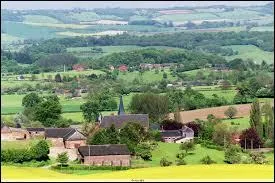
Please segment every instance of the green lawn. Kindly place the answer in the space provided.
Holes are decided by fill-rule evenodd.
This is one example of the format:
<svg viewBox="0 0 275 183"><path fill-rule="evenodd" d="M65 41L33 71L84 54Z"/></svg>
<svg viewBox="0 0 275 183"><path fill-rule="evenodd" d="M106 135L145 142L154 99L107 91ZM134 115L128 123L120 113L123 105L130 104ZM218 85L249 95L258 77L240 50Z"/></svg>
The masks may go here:
<svg viewBox="0 0 275 183"><path fill-rule="evenodd" d="M206 96L206 97L211 98L213 94L215 94L220 97L224 97L228 102L233 102L233 100L235 96L237 93L237 91L235 90L221 90L215 89L217 90L204 91L200 91L200 93L201 93Z"/></svg>
<svg viewBox="0 0 275 183"><path fill-rule="evenodd" d="M24 22L40 23L63 23L54 18L48 16L36 15L24 15Z"/></svg>
<svg viewBox="0 0 275 183"><path fill-rule="evenodd" d="M238 127L238 130L241 131L250 127L249 119L250 119L248 115L247 117L232 119L225 119L221 121L227 123L231 126ZM235 122L234 123L234 125L232 125L231 124L231 122ZM239 125L235 125L237 123L241 124Z"/></svg>
<svg viewBox="0 0 275 183"><path fill-rule="evenodd" d="M133 166L143 166L147 167L152 166L160 166L160 161L162 157L166 157L168 160L173 162L173 166L174 164L175 166L176 154L180 152L179 148L180 144L172 143L167 143L159 142L159 144L158 148L153 151L152 154L152 161L145 161L141 159L135 160L133 160ZM219 150L205 148L198 144L195 149L194 151L190 152L190 153L185 159L188 165L189 164L201 164L200 161L203 157L208 155L219 164L224 164L223 159L224 161L224 152L222 151L217 151Z"/></svg>
<svg viewBox="0 0 275 183"><path fill-rule="evenodd" d="M264 51L257 47L253 45L233 45L231 46L225 46L225 48L231 48L235 51L236 51L240 52L236 55L232 56L228 56L224 57L228 60L231 60L236 58L240 58L245 60L247 59L251 59L259 64L264 60L269 64L274 63L274 52L270 52Z"/></svg>
<svg viewBox="0 0 275 183"><path fill-rule="evenodd" d="M27 139L29 140L13 141L1 141L1 149L19 149L28 148L33 145L37 143L40 139ZM47 140L48 144L51 145L50 141Z"/></svg>

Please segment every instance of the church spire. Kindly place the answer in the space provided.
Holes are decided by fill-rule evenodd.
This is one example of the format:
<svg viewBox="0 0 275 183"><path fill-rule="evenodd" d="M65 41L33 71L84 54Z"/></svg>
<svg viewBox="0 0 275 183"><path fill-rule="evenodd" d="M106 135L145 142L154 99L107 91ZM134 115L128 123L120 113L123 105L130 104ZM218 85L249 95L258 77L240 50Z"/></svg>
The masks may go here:
<svg viewBox="0 0 275 183"><path fill-rule="evenodd" d="M123 101L122 98L122 94L120 97L120 102L118 111L118 115L122 115L125 114L124 109Z"/></svg>

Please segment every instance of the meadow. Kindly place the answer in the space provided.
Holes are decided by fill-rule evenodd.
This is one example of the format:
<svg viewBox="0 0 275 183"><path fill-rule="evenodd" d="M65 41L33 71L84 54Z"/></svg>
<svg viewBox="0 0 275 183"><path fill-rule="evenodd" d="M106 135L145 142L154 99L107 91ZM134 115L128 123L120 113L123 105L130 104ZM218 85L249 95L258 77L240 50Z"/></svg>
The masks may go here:
<svg viewBox="0 0 275 183"><path fill-rule="evenodd" d="M231 60L236 58L240 58L245 60L250 59L251 59L257 63L260 64L264 59L268 64L274 63L274 52L270 52L264 51L257 47L253 45L234 45L230 46L225 46L225 48L231 48L235 51L239 51L237 55L230 56L226 56L224 57L228 60Z"/></svg>
<svg viewBox="0 0 275 183"><path fill-rule="evenodd" d="M63 23L54 18L48 16L38 15L26 15L22 16L24 17L24 22L42 23Z"/></svg>
<svg viewBox="0 0 275 183"><path fill-rule="evenodd" d="M241 131L245 129L250 128L250 125L249 120L250 120L249 116L247 116L243 117L230 119L223 119L222 122L226 123L230 126L233 127L237 127L238 131ZM232 123L233 121L233 125Z"/></svg>

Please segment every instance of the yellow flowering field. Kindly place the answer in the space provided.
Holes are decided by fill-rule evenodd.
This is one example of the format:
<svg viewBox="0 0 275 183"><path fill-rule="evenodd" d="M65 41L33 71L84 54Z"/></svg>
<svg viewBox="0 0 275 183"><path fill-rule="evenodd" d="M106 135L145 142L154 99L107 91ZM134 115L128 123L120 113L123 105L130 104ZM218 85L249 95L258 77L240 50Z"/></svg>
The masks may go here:
<svg viewBox="0 0 275 183"><path fill-rule="evenodd" d="M111 180L116 179L129 181L130 180L140 180L149 181L155 179L165 179L184 180L192 181L200 180L213 181L224 180L228 179L229 180L257 181L262 180L270 181L274 180L274 172L273 174L274 166L272 165L246 165L188 165L178 166L162 167L158 167L135 169L121 171L101 173L97 173L84 175L80 175L66 174L56 172L48 169L42 168L21 167L5 166L1 166L1 170L2 174L1 177L2 181L24 180L57 181L63 181L65 180L70 181L74 181L78 180L87 181L105 179L103 180L109 179Z"/></svg>

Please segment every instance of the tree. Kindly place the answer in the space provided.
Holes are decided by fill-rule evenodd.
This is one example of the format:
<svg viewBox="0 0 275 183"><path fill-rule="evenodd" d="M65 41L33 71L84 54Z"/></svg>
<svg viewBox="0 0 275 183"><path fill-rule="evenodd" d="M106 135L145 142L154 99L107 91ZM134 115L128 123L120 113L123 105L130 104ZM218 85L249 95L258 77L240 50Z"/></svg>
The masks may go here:
<svg viewBox="0 0 275 183"><path fill-rule="evenodd" d="M100 144L108 144L109 140L108 135L106 132L106 129L100 129L100 130L96 132L93 136L89 136L87 142L89 144L99 145Z"/></svg>
<svg viewBox="0 0 275 183"><path fill-rule="evenodd" d="M259 148L259 146L262 146L262 142L255 128L248 128L250 129L243 130L240 136L240 143L241 147L246 148L244 149L253 148Z"/></svg>
<svg viewBox="0 0 275 183"><path fill-rule="evenodd" d="M37 78L35 74L32 74L31 77L31 81L35 81Z"/></svg>
<svg viewBox="0 0 275 183"><path fill-rule="evenodd" d="M214 130L212 140L217 144L222 146L226 143L230 142L231 134L229 130L228 124L226 123L219 123L214 126Z"/></svg>
<svg viewBox="0 0 275 183"><path fill-rule="evenodd" d="M185 142L180 145L180 149L183 150L187 151L185 152L188 153L188 151L193 151L195 148L195 146L193 142L191 141L187 141L189 142Z"/></svg>
<svg viewBox="0 0 275 183"><path fill-rule="evenodd" d="M63 153L59 153L57 156L57 157L56 161L61 165L61 167L65 165L67 165L69 158L67 152L61 152Z"/></svg>
<svg viewBox="0 0 275 183"><path fill-rule="evenodd" d="M241 159L241 150L240 146L236 145L230 145L227 149L226 147L225 154L225 162L232 164L236 164L240 163Z"/></svg>
<svg viewBox="0 0 275 183"><path fill-rule="evenodd" d="M167 73L164 72L163 75L163 79L167 79Z"/></svg>
<svg viewBox="0 0 275 183"><path fill-rule="evenodd" d="M224 112L225 115L231 119L237 114L237 109L235 107L231 106Z"/></svg>
<svg viewBox="0 0 275 183"><path fill-rule="evenodd" d="M113 124L109 127L111 128L107 128L106 133L108 136L108 144L118 144L119 142L119 134L117 130L115 129L115 125Z"/></svg>
<svg viewBox="0 0 275 183"><path fill-rule="evenodd" d="M151 161L151 159L152 157L150 144L146 143L142 143L138 144L135 150L137 156L140 156L143 160L147 161Z"/></svg>
<svg viewBox="0 0 275 183"><path fill-rule="evenodd" d="M149 133L145 131L144 127L139 124L140 123L129 122L121 129L119 135L121 145L122 144L126 144L129 150L132 154L135 154L135 148L139 143L144 142L149 138Z"/></svg>
<svg viewBox="0 0 275 183"><path fill-rule="evenodd" d="M44 161L49 159L48 155L49 153L49 146L47 142L45 141L47 140L40 140L39 142L30 148L30 151L33 157L38 161Z"/></svg>
<svg viewBox="0 0 275 183"><path fill-rule="evenodd" d="M257 99L255 100L254 100L251 106L250 115L250 124L251 128L255 128L260 138L263 138L263 125L261 119L261 114L259 101Z"/></svg>
<svg viewBox="0 0 275 183"><path fill-rule="evenodd" d="M132 113L136 113L136 114L140 113L145 114L149 114L149 118L154 122L159 122L165 117L168 112L168 98L165 96L163 96L151 93L147 93L143 94L137 94L133 96L131 101L129 107Z"/></svg>
<svg viewBox="0 0 275 183"><path fill-rule="evenodd" d="M89 122L96 121L99 115L100 111L100 106L98 102L99 101L92 101L90 100L80 106L81 111L82 109L84 119Z"/></svg>
<svg viewBox="0 0 275 183"><path fill-rule="evenodd" d="M59 98L55 95L51 95L53 96L48 96L44 97L44 101L43 101L37 105L34 111L34 119L39 121L42 122L43 125L47 127L50 127L55 125L56 121L60 119L62 111L62 107L59 101Z"/></svg>
<svg viewBox="0 0 275 183"><path fill-rule="evenodd" d="M61 75L59 73L55 75L55 81L58 82L62 82Z"/></svg>
<svg viewBox="0 0 275 183"><path fill-rule="evenodd" d="M265 125L264 131L264 135L263 133L264 138L272 139L274 142L274 113L272 108L270 104L271 103L266 103L262 106L261 110L264 116L264 127Z"/></svg>
<svg viewBox="0 0 275 183"><path fill-rule="evenodd" d="M26 108L31 107L33 107L42 102L42 97L38 96L38 94L33 92L31 93L30 93L24 96L22 100L22 106Z"/></svg>

